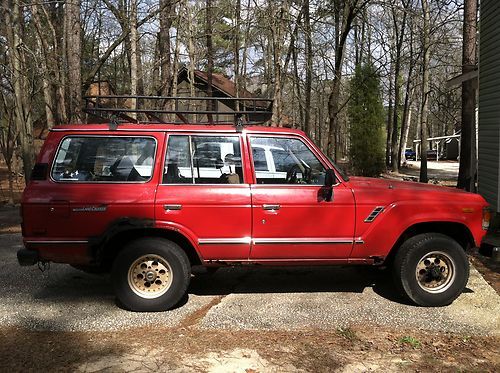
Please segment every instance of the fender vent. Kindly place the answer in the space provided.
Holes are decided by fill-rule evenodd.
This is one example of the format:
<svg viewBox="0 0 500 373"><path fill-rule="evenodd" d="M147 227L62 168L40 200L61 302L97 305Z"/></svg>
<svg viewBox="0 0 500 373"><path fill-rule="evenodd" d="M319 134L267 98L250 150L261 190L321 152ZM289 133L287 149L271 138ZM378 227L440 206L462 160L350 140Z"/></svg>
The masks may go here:
<svg viewBox="0 0 500 373"><path fill-rule="evenodd" d="M373 222L376 218L384 209L384 207L382 206L378 206L374 208L374 209L368 216L364 221L364 222L369 223Z"/></svg>

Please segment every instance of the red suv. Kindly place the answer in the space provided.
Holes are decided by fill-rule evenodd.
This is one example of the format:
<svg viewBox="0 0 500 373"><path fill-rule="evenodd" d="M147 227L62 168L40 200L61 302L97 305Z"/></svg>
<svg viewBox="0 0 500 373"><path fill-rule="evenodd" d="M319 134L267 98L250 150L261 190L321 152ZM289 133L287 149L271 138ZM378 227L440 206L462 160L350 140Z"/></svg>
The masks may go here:
<svg viewBox="0 0 500 373"><path fill-rule="evenodd" d="M238 265L392 265L397 287L414 303L424 306L440 306L449 304L461 294L468 280L469 266L465 249L479 245L488 225L487 204L481 196L454 189L415 183L345 176L335 166L301 131L250 125L242 129L229 125L126 124L115 126L97 124L58 127L51 130L39 155L29 184L24 191L22 202L24 248L18 252L19 264L26 265L50 261L70 264L87 270L100 269L111 271L116 296L127 309L138 311L158 311L173 308L187 292L193 264L211 267Z"/></svg>

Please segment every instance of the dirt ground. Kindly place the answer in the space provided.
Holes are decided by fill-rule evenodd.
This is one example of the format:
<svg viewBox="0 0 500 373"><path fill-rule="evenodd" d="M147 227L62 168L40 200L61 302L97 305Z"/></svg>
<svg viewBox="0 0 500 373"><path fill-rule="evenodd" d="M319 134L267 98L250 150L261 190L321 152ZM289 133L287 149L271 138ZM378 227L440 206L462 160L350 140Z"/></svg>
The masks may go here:
<svg viewBox="0 0 500 373"><path fill-rule="evenodd" d="M416 372L435 371L452 372L463 371L494 372L500 370L499 338L433 333L423 333L417 330L386 330L379 327L361 326L330 331L306 330L300 332L204 330L192 325L195 320L187 320L183 326L176 328L145 328L103 333L87 332L39 332L20 329L0 329L0 352L3 367L16 371L46 370L57 371L127 371L256 372L281 372L304 371L309 372L412 371Z"/></svg>

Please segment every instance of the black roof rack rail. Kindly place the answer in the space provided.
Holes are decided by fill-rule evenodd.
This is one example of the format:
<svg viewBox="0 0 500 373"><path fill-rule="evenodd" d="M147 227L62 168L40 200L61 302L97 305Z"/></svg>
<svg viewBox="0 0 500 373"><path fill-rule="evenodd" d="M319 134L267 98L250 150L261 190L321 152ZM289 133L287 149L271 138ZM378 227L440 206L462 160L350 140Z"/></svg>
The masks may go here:
<svg viewBox="0 0 500 373"><path fill-rule="evenodd" d="M114 129L122 122L142 124L147 123L155 123L174 124L178 123L189 124L208 124L212 125L233 123L239 128L247 124L263 124L271 119L273 100L260 98L206 97L181 97L126 95L93 95L84 97L85 105L83 111L91 116L95 120L110 123L110 128Z"/></svg>

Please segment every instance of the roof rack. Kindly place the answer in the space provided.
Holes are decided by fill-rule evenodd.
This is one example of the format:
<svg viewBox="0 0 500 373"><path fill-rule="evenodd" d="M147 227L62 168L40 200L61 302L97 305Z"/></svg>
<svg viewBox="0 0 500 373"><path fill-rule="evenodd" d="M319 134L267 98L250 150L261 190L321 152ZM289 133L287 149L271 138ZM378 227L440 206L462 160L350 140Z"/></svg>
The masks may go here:
<svg viewBox="0 0 500 373"><path fill-rule="evenodd" d="M192 124L209 124L213 125L233 123L238 127L247 124L262 124L270 120L272 115L272 99L254 98L210 97L180 97L124 95L94 95L84 97L85 103L84 111L91 116L94 121L109 122L114 129L120 123L164 123L173 124L177 123Z"/></svg>

